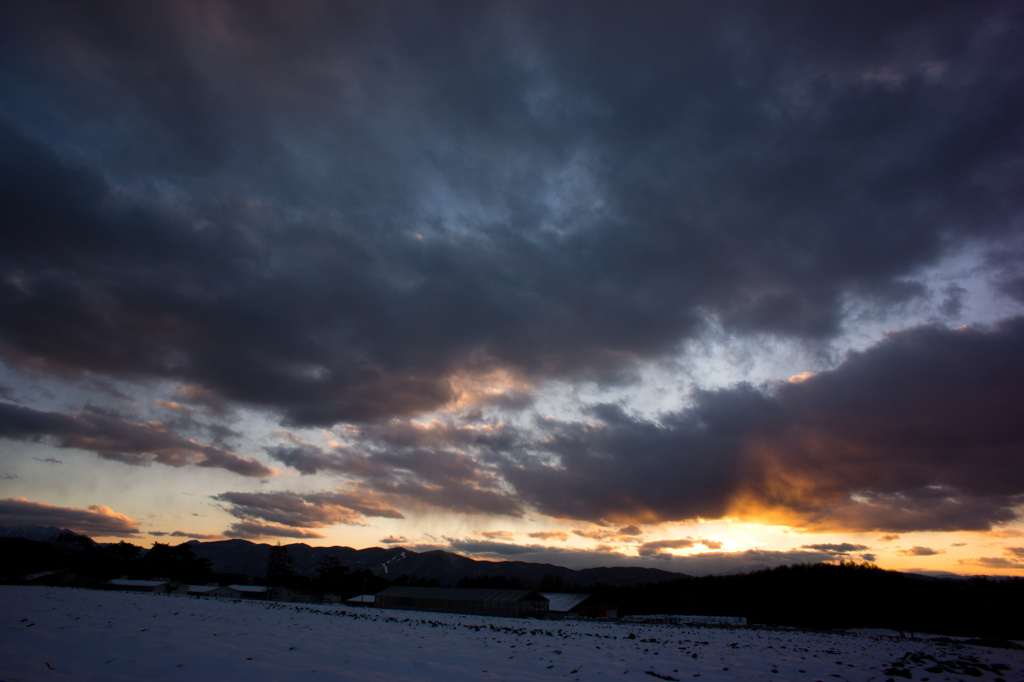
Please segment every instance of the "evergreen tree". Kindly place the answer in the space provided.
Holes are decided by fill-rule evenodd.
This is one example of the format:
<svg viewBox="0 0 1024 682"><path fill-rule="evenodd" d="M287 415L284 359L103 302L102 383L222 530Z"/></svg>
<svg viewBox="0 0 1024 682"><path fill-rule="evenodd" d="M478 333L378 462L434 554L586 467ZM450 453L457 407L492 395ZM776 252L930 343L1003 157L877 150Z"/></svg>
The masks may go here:
<svg viewBox="0 0 1024 682"><path fill-rule="evenodd" d="M149 578L157 578L166 579L193 584L201 584L208 580L211 574L211 568L209 560L196 557L188 543L172 547L164 543L155 542L152 547L141 561L142 569Z"/></svg>
<svg viewBox="0 0 1024 682"><path fill-rule="evenodd" d="M334 555L327 555L317 565L318 576L314 584L314 588L317 594L321 596L328 593L341 594L347 592L350 580L349 569L341 563L340 559Z"/></svg>
<svg viewBox="0 0 1024 682"><path fill-rule="evenodd" d="M295 578L292 559L286 546L281 546L279 541L276 546L271 547L268 559L266 579L269 585L274 587L289 586L294 582Z"/></svg>

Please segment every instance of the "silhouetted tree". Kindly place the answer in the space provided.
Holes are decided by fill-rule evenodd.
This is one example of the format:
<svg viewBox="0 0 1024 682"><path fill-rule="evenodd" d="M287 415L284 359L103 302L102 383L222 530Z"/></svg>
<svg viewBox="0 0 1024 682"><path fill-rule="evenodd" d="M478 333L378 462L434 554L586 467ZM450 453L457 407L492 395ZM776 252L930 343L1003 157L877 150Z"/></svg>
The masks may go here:
<svg viewBox="0 0 1024 682"><path fill-rule="evenodd" d="M341 563L340 559L334 555L327 555L317 565L318 576L313 585L316 594L322 598L325 593L343 594L347 589L349 580L349 569Z"/></svg>
<svg viewBox="0 0 1024 682"><path fill-rule="evenodd" d="M563 579L560 575L545 574L542 579L539 586L538 591L543 592L550 592L557 593L566 591L567 587Z"/></svg>
<svg viewBox="0 0 1024 682"><path fill-rule="evenodd" d="M190 546L186 543L173 547L167 544L155 542L140 562L142 571L152 578L164 578L192 584L200 584L206 581L212 573L209 560L196 557Z"/></svg>
<svg viewBox="0 0 1024 682"><path fill-rule="evenodd" d="M270 586L278 587L285 586L290 586L295 582L295 577L292 558L288 552L287 547L281 546L279 542L278 545L271 547L267 567L267 581Z"/></svg>
<svg viewBox="0 0 1024 682"><path fill-rule="evenodd" d="M124 541L121 541L115 544L111 544L106 546L103 551L113 559L120 562L128 563L138 558L142 551L142 548Z"/></svg>
<svg viewBox="0 0 1024 682"><path fill-rule="evenodd" d="M116 577L133 573L137 570L139 558L142 553L142 548L127 542L123 541L112 544L103 547L96 562L98 573L102 574L104 578Z"/></svg>

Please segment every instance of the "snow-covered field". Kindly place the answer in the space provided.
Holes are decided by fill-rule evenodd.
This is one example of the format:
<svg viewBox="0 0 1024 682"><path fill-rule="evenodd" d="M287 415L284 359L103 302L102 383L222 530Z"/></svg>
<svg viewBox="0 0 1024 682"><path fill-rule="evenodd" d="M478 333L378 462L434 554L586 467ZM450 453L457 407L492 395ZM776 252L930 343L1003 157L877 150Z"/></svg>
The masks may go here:
<svg viewBox="0 0 1024 682"><path fill-rule="evenodd" d="M117 593L64 588L0 586L0 681L37 680L245 680L348 679L371 680L535 680L548 679L681 680L699 677L704 680L897 680L1024 679L1024 651L993 649L936 638L913 640L877 633L816 633L795 630L646 623L599 623L488 618L414 612L206 599L184 596Z"/></svg>

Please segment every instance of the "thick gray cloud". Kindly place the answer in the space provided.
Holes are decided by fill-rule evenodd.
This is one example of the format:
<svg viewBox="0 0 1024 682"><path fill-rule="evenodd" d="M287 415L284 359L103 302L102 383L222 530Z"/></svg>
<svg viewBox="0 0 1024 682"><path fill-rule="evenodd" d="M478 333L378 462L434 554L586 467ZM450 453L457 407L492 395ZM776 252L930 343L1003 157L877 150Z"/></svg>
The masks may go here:
<svg viewBox="0 0 1024 682"><path fill-rule="evenodd" d="M0 235L0 353L7 362L63 373L180 380L216 399L267 406L297 425L366 421L433 410L460 398L451 376L504 369L527 380L560 377L618 380L634 361L669 354L715 321L732 333L824 340L839 332L850 295L888 306L924 293L908 276L973 240L1000 241L1019 226L1024 74L1018 3L838 6L807 3L661 6L645 15L615 4L489 3L485 5L350 3L319 5L37 2L8 5L0 10L0 197L7 227ZM952 291L942 310L954 314L958 304Z"/></svg>
<svg viewBox="0 0 1024 682"><path fill-rule="evenodd" d="M523 500L554 516L590 519L676 520L696 517L715 518L730 514L783 522L811 529L869 531L984 530L1019 517L1024 496L1024 408L1016 397L1024 383L1024 318L1016 318L989 329L922 327L890 334L874 348L850 354L838 368L763 392L748 386L696 393L694 407L665 415L656 423L632 416L613 406L595 407L593 424L549 423L547 438L507 461L505 474Z"/></svg>
<svg viewBox="0 0 1024 682"><path fill-rule="evenodd" d="M89 409L70 414L36 410L9 403L0 403L0 438L51 442L59 447L91 451L103 458L140 466L156 463L177 467L192 465L200 467L221 468L243 476L266 478L274 475L274 471L255 459L242 457L222 447L200 444L179 434L172 425L154 421L131 422L118 415ZM38 461L61 463L53 457Z"/></svg>
<svg viewBox="0 0 1024 682"><path fill-rule="evenodd" d="M429 427L401 421L346 431L350 442L327 451L315 446L278 446L267 451L278 460L305 473L331 473L358 481L367 488L392 496L397 506L419 505L517 515L529 507L551 516L610 524L653 522L732 516L783 523L818 531L889 532L983 530L1019 518L1024 497L1024 408L1017 397L1024 382L1024 318L1015 318L991 328L949 329L930 325L888 334L882 342L864 352L851 352L836 369L758 390L748 385L694 393L694 405L651 422L613 405L593 405L586 423L539 419L535 431L505 425L478 439L476 429L435 421ZM575 530L576 535L597 539L633 539L638 528ZM867 546L809 544L805 549L830 553L866 550ZM677 545L648 545L651 551L701 542L688 539Z"/></svg>
<svg viewBox="0 0 1024 682"><path fill-rule="evenodd" d="M585 419L487 422L496 409L528 414L534 388L552 380L629 382L639 362L669 358L712 329L729 336L820 344L858 326L851 309L892 312L930 295L935 312L950 320L966 317L973 292L949 280L929 290L921 271L972 248L987 254L991 280L1011 300L1023 301L1021 232L1024 136L1024 11L1017 2L838 5L807 2L659 5L644 13L614 3L296 3L46 2L0 5L0 363L77 382L175 386L164 423L137 423L91 406L75 413L32 409L1 386L0 436L85 449L132 464L198 465L267 478L270 468L230 451L241 431L194 421L192 414L231 422L240 404L264 408L283 424L351 427L341 448L282 442L267 454L306 475L335 475L355 483L350 493L225 493L219 498L238 519L237 534L317 528L420 508L520 516L532 512L626 528L647 522L740 515L821 530L982 530L1018 518L1024 496L1020 395L1024 321L1011 319L993 330L925 328L903 331L801 383L695 392L692 406L650 419L616 405L591 405ZM455 404L466 421L420 429L409 418Z"/></svg>
<svg viewBox="0 0 1024 682"><path fill-rule="evenodd" d="M62 507L28 500L24 498L0 500L0 525L13 526L23 526L36 525L50 527L65 528L81 534L102 536L131 537L138 534L139 530L135 521L102 505L90 505L85 509Z"/></svg>

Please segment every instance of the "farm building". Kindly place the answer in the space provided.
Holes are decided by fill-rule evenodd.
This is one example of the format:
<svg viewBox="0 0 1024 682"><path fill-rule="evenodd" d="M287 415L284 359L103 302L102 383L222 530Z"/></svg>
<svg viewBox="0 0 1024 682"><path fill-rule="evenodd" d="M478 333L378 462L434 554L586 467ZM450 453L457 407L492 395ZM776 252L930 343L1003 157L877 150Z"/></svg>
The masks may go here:
<svg viewBox="0 0 1024 682"><path fill-rule="evenodd" d="M177 585L169 581L150 580L114 579L108 581L105 585L110 588L123 591L167 593L172 591Z"/></svg>
<svg viewBox="0 0 1024 682"><path fill-rule="evenodd" d="M358 595L345 600L344 601L345 604L351 606L375 606L375 596L373 595L361 594L363 595Z"/></svg>
<svg viewBox="0 0 1024 682"><path fill-rule="evenodd" d="M396 586L387 589L376 595L375 606L384 608L493 616L545 618L548 613L548 600L536 591L520 589L449 588Z"/></svg>
<svg viewBox="0 0 1024 682"><path fill-rule="evenodd" d="M88 584L92 581L72 571L62 570L57 571L49 571L23 576L22 581L27 584L36 585L59 586L76 586Z"/></svg>
<svg viewBox="0 0 1024 682"><path fill-rule="evenodd" d="M240 598L240 594L230 588L215 585L204 585L200 586L194 585L187 585L184 593L193 596L225 597Z"/></svg>
<svg viewBox="0 0 1024 682"><path fill-rule="evenodd" d="M614 619L618 617L617 608L612 604L596 594L550 593L542 593L549 601L549 616L553 618L570 619L593 618L601 618Z"/></svg>
<svg viewBox="0 0 1024 682"><path fill-rule="evenodd" d="M236 592L238 597L246 599L268 599L269 592L269 588L265 586L244 585L234 584L227 587Z"/></svg>

